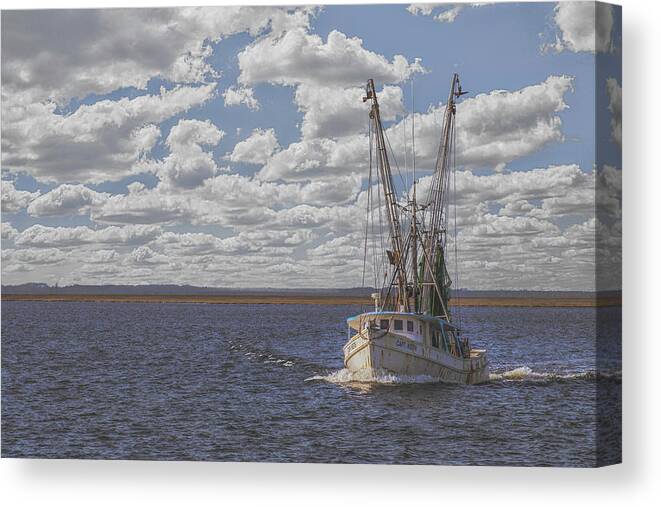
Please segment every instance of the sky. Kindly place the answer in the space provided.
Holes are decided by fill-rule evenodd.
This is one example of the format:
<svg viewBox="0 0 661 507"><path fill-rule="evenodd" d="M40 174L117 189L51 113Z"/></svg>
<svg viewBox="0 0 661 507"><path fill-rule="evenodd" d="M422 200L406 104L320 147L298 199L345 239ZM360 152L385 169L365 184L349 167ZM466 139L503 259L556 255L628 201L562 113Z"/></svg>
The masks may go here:
<svg viewBox="0 0 661 507"><path fill-rule="evenodd" d="M375 79L384 126L401 171L411 166L411 130L414 116L418 191L424 196L435 161L443 112L452 74L457 72L467 93L458 103L456 157L457 268L454 286L471 289L589 290L619 288L621 255L621 8L590 2L549 3L411 4L298 7L206 7L202 8L2 11L2 284L185 284L222 287L355 287L361 285L369 165L368 110L362 99L366 79ZM411 179L396 177L398 191L409 189Z"/></svg>

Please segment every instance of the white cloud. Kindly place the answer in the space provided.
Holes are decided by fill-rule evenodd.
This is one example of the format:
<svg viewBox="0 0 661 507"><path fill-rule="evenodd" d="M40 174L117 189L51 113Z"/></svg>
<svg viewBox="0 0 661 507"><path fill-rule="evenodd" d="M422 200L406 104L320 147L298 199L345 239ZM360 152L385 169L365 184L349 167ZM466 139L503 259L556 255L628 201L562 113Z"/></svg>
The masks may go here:
<svg viewBox="0 0 661 507"><path fill-rule="evenodd" d="M67 56L53 58L63 69L35 76L51 67L44 59L64 42L58 40L41 52L3 58L3 168L63 184L42 195L3 185L3 208L48 217L88 213L93 226L48 227L41 224L28 227L12 220L2 223L4 283L43 281L66 283L191 283L199 285L306 286L356 286L361 277L367 191L362 190L368 162L367 113L370 105L362 102L365 77L376 78L383 121L394 122L386 133L401 164L412 125L404 113L401 83L423 69L418 61L372 52L362 40L333 30L326 39L310 33L310 10L258 9L228 9L142 10L137 18L147 32L135 42L136 53L120 57L127 44L125 34L139 34L133 25L113 36L104 25L89 24L86 36L75 38L80 64ZM600 249L617 259L617 235L621 228L621 171L606 166L588 174L573 164L510 173L507 164L563 139L561 116L573 78L553 75L544 82L512 91L495 91L460 100L457 115L457 161L466 169L457 171L460 285L475 288L591 288L594 283L594 258ZM104 99L60 115L61 105L42 99L110 91L128 83L141 89L152 76L183 83L204 82L213 77L210 42L246 29L257 39L238 55L240 78L222 94L226 106L244 105L256 111L260 107L251 86L262 83L294 87L294 104L302 115L300 140L281 147L272 127L242 124L249 136L225 151L222 130L237 128L235 124L214 123L180 116L216 96L215 85L185 86L125 99ZM437 154L443 105L439 104L416 116L417 163L421 171L432 169ZM122 180L150 170L159 180L154 185L149 174L127 185L128 193L105 194L82 184ZM434 12L433 7L411 6L408 11L450 23L462 8L450 5ZM608 81L614 140L622 120L619 84ZM221 147L230 162L257 165L255 174L232 174L213 157ZM97 40L107 51L91 64L81 52L86 40ZM152 158L164 124L174 125L162 143L168 152L158 161ZM142 44L168 38L156 30L175 31L169 47L151 49ZM3 36L19 37L3 16ZM483 175L469 170L485 167L500 173ZM141 13L154 12L157 22L146 22ZM423 178L418 189L421 197L429 178ZM595 219L595 198L602 213ZM595 245L595 235L601 235L603 245ZM140 65L140 72L131 73L132 65Z"/></svg>
<svg viewBox="0 0 661 507"><path fill-rule="evenodd" d="M102 100L90 105L83 105L70 115L57 114L55 103L15 104L3 104L2 153L3 167L13 171L24 171L40 181L96 183L111 180L118 180L135 172L137 163L147 159L160 134L159 123L205 102L213 96L215 84L196 87L177 87L171 90L162 89L158 95L143 95L132 99Z"/></svg>
<svg viewBox="0 0 661 507"><path fill-rule="evenodd" d="M67 255L62 251L56 248L48 248L44 249L36 248L26 248L18 250L4 250L3 253L7 256L6 261L16 263L43 265L54 264L61 263L67 259Z"/></svg>
<svg viewBox="0 0 661 507"><path fill-rule="evenodd" d="M214 255L243 255L259 251L261 247L249 241L239 235L226 238L219 238L211 234L197 233L184 233L180 234L168 232L163 234L155 241L151 243L151 246L171 256L191 255L192 254L203 255L207 254Z"/></svg>
<svg viewBox="0 0 661 507"><path fill-rule="evenodd" d="M362 100L365 94L365 87L345 88L339 88L319 86L299 85L296 90L295 99L300 111L305 112L301 130L305 139L329 137L341 137L361 133L366 131L370 104ZM402 88L395 86L386 86L377 93L383 121L391 121L404 112Z"/></svg>
<svg viewBox="0 0 661 507"><path fill-rule="evenodd" d="M181 119L171 130L165 142L171 152L164 160L147 164L143 167L154 172L164 185L176 188L194 188L202 184L205 180L226 169L218 166L215 161L212 153L204 150L202 146L216 146L226 134L209 121L191 120Z"/></svg>
<svg viewBox="0 0 661 507"><path fill-rule="evenodd" d="M554 20L560 32L554 44L545 46L545 48L551 48L559 52L565 50L576 52L607 52L612 50L612 31L614 22L612 6L604 3L583 1L567 1L556 4Z"/></svg>
<svg viewBox="0 0 661 507"><path fill-rule="evenodd" d="M328 181L318 180L312 181L300 187L300 192L298 202L305 204L320 205L341 205L354 200L361 190L362 176L358 174L354 173L342 176L338 176Z"/></svg>
<svg viewBox="0 0 661 507"><path fill-rule="evenodd" d="M252 88L230 86L223 94L224 102L226 106L237 106L241 104L245 105L250 109L255 111L260 109L259 103L254 96L254 92Z"/></svg>
<svg viewBox="0 0 661 507"><path fill-rule="evenodd" d="M567 107L563 96L572 89L572 78L567 76L550 76L545 82L513 91L494 91L464 100L457 106L457 163L466 167L499 167L516 159L533 153L549 143L563 140L562 123L558 114ZM343 174L367 174L368 137L356 134L336 139L326 138L305 138L276 153L257 174L258 178L269 181L302 181L312 179L328 180ZM439 106L415 115L416 139L416 159L420 169L433 169L436 160L444 106ZM410 146L411 118L406 118L386 129L386 133L396 155L401 159ZM323 123L316 125L311 121L306 131L312 134L323 127L328 135L334 128ZM394 92L389 103L398 110L398 93ZM350 113L358 122L359 109ZM336 126L343 123L337 118ZM385 115L391 114L381 107ZM364 124L368 115L364 112Z"/></svg>
<svg viewBox="0 0 661 507"><path fill-rule="evenodd" d="M173 194L156 189L155 190L134 187L125 195L114 195L104 202L102 206L92 209L91 218L94 222L110 224L167 224L193 221L196 215L194 208L194 202L192 196L182 195L178 192Z"/></svg>
<svg viewBox="0 0 661 507"><path fill-rule="evenodd" d="M18 232L12 225L7 222L2 222L1 225L1 238L4 240L13 240L13 239L18 233Z"/></svg>
<svg viewBox="0 0 661 507"><path fill-rule="evenodd" d="M215 224L236 228L261 226L269 227L277 215L276 210L304 204L315 206L341 205L353 201L360 190L362 178L354 173L327 180L313 181L306 183L276 183L263 181L237 174L220 174L206 180L200 187L188 190L159 185L151 190L138 183L131 184L127 195L113 195L99 206L92 208L90 216L93 221L106 224L160 224L164 225L181 224Z"/></svg>
<svg viewBox="0 0 661 507"><path fill-rule="evenodd" d="M609 104L608 108L611 113L611 135L613 140L621 147L622 145L622 89L621 87L615 78L608 78L606 81L606 87L609 98Z"/></svg>
<svg viewBox="0 0 661 507"><path fill-rule="evenodd" d="M274 129L254 129L249 137L237 143L229 157L232 162L240 162L252 164L264 164L280 146L279 145Z"/></svg>
<svg viewBox="0 0 661 507"><path fill-rule="evenodd" d="M267 228L272 227L280 227L280 222L288 210L304 205L317 210L317 207L334 206L341 208L344 204L353 202L360 191L361 177L357 175L348 175L337 177L331 180L319 180L306 183L277 183L260 180L235 174L229 174L218 176L208 181L198 194L197 209L197 220L201 223L212 223L241 228L246 226Z"/></svg>
<svg viewBox="0 0 661 507"><path fill-rule="evenodd" d="M577 165L564 165L507 173L500 173L480 176L467 171L458 171L456 175L456 195L454 199L458 206L460 222L478 224L472 214L476 203L487 205L497 204L501 207L498 216L516 217L520 216L553 221L569 215L580 216L590 216L594 214L595 206L595 172L586 173ZM431 177L421 178L418 188L419 199L423 202L427 198ZM617 177L607 172L601 185L605 189L617 184ZM610 212L617 213L611 200L604 203ZM613 193L609 190L604 190L604 198ZM486 213L486 208L480 214Z"/></svg>
<svg viewBox="0 0 661 507"><path fill-rule="evenodd" d="M226 7L195 7L156 9L110 9L19 11L5 12L2 21L3 47L2 70L3 94L27 93L31 101L50 99L61 101L73 97L83 97L91 93L102 94L124 87L145 88L150 78L159 77L173 82L194 83L214 77L215 72L206 60L211 53L210 43L236 33L247 32L255 36L272 24L275 29L307 23L307 18L313 12L309 7L296 10L273 7Z"/></svg>
<svg viewBox="0 0 661 507"><path fill-rule="evenodd" d="M561 130L562 122L558 114L568 107L564 99L565 94L572 89L573 78L567 76L550 76L544 82L513 91L497 90L463 100L458 104L456 121L457 129L456 149L457 163L469 167L495 167L535 152L549 143L563 141L563 135ZM433 168L437 154L444 106L438 106L415 116L416 136L416 157L421 167ZM405 130L410 130L410 121L397 123L387 131L395 153L404 153Z"/></svg>
<svg viewBox="0 0 661 507"><path fill-rule="evenodd" d="M97 192L89 188L82 185L75 185L63 184L33 200L27 208L28 214L39 217L44 216L57 216L71 214L84 214L88 213L91 207L100 206L110 197L110 194Z"/></svg>
<svg viewBox="0 0 661 507"><path fill-rule="evenodd" d="M2 212L9 213L15 213L25 208L35 199L39 197L40 193L38 192L32 192L16 189L14 184L12 181L3 179L0 184L1 186L1 206Z"/></svg>
<svg viewBox="0 0 661 507"><path fill-rule="evenodd" d="M155 252L147 246L143 245L133 250L125 259L125 263L139 266L140 265L151 265L166 264L170 261L167 256Z"/></svg>
<svg viewBox="0 0 661 507"><path fill-rule="evenodd" d="M597 169L595 177L596 197L597 208L596 209L597 217L603 221L610 221L621 222L622 214L622 171L612 166L606 165Z"/></svg>
<svg viewBox="0 0 661 507"><path fill-rule="evenodd" d="M463 241L468 244L472 241L479 243L489 242L490 238L506 238L509 240L517 236L534 236L543 233L554 233L558 231L558 227L547 221L538 219L533 217L517 216L516 217L487 215L489 221L462 229L461 233Z"/></svg>
<svg viewBox="0 0 661 507"><path fill-rule="evenodd" d="M565 165L500 174L478 176L466 171L458 172L457 177L457 202L464 204L479 202L509 200L513 199L542 200L565 196L572 189L583 189L593 187L593 176L582 171L578 165Z"/></svg>
<svg viewBox="0 0 661 507"><path fill-rule="evenodd" d="M314 179L323 180L333 179L339 176L359 172L366 175L368 145L367 136L348 136L339 140L324 138L305 140L291 144L286 148L276 153L257 174L257 178L268 181L272 181L281 179L291 181L302 181Z"/></svg>
<svg viewBox="0 0 661 507"><path fill-rule="evenodd" d="M435 8L447 4L433 3L414 3L407 6L407 11L414 15L418 15L431 16L432 12Z"/></svg>
<svg viewBox="0 0 661 507"><path fill-rule="evenodd" d="M85 263L96 264L104 264L114 262L119 260L120 256L116 250L110 249L97 249L85 255Z"/></svg>
<svg viewBox="0 0 661 507"><path fill-rule="evenodd" d="M301 25L282 32L273 31L269 34L258 39L238 54L240 73L238 80L241 88L259 83L268 83L296 87L295 101L304 117L301 127L304 138L345 136L364 128L366 121L363 116L368 107L362 103L366 76L372 77L380 85L402 82L415 73L426 71L416 58L411 64L403 55L395 55L392 60L365 48L361 39L347 36L336 30L331 31L325 41L318 35L309 33L309 27ZM386 114L392 117L403 112L400 89L388 87L382 91ZM232 102L238 102L240 98L232 96ZM227 91L234 94L234 88Z"/></svg>
<svg viewBox="0 0 661 507"><path fill-rule="evenodd" d="M440 22L450 23L454 22L456 18L463 9L465 7L460 4L454 6L439 13L434 19Z"/></svg>
<svg viewBox="0 0 661 507"><path fill-rule="evenodd" d="M51 247L63 248L83 245L106 244L142 244L158 236L162 230L158 226L130 225L123 227L112 226L100 229L92 229L86 226L68 227L49 227L37 224L21 232L13 238L15 245L19 246L44 248Z"/></svg>
<svg viewBox="0 0 661 507"><path fill-rule="evenodd" d="M362 40L356 37L349 37L336 30L330 32L326 41L317 35L308 33L304 28L295 28L277 36L271 36L258 39L238 55L240 71L239 82L245 86L263 82L284 85L296 85L301 83L320 86L334 86L347 87L364 85L365 76L370 76L380 83L398 83L405 80L413 73L423 71L422 66L417 61L410 63L403 55L396 55L391 62L383 56L365 49Z"/></svg>
<svg viewBox="0 0 661 507"><path fill-rule="evenodd" d="M434 3L426 4L415 3L408 6L407 11L414 15L431 16L437 21L441 23L452 23L463 10L466 6L479 7L488 4L485 2L477 2L475 3L443 4ZM444 9L437 13L437 15L433 16L434 11L439 7L444 7Z"/></svg>
<svg viewBox="0 0 661 507"><path fill-rule="evenodd" d="M365 202L365 191L341 206L332 198L329 206L298 204L313 185L320 185L319 194L328 195L321 180L308 185L269 183L234 174L221 174L207 181L201 188L189 192L196 197L194 213L208 213L207 204L214 204L213 211L236 231L230 237L219 237L213 234L164 232L157 228L143 229L141 234L120 234L128 228L108 228L97 231L87 228L73 228L68 232L36 225L20 234L7 224L7 236L14 236L15 244L22 248L68 248L69 262L86 263L77 271L76 280L89 283L102 281L165 282L228 285L222 281L237 271L250 273L241 283L263 286L281 286L291 282L306 286L349 286L361 279ZM603 248L618 250L608 245L617 243L617 221L607 227L594 219L594 173L583 173L576 164L480 176L466 171L457 172L459 230L459 285L473 288L588 289L594 286L595 231L602 231ZM599 173L601 189L596 197L608 207L613 207L612 196L621 186L620 171L604 167ZM5 276L11 278L14 271L24 279L37 276L38 264L28 265L12 258L3 265ZM271 207L261 210L260 219L245 227L233 210L252 209L259 200L267 200ZM97 254L75 257L86 245L92 246ZM157 192L134 185L130 193ZM427 178L419 183L420 198L424 197ZM295 248L300 250L296 260L292 260ZM122 254L130 244L134 249Z"/></svg>

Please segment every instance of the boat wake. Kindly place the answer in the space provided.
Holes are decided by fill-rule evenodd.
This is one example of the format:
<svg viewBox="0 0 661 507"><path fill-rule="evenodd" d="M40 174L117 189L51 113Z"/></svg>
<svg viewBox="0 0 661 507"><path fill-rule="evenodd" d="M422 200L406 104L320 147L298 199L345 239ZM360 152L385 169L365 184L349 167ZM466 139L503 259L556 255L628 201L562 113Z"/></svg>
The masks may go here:
<svg viewBox="0 0 661 507"><path fill-rule="evenodd" d="M249 359L257 361L266 364L271 364L280 365L284 367L294 367L295 361L291 358L285 357L274 354L270 352L248 347L238 343L230 342L230 350L243 355Z"/></svg>
<svg viewBox="0 0 661 507"><path fill-rule="evenodd" d="M324 366L317 363L311 362L301 357L282 354L282 353L268 349L264 349L252 346L251 344L237 341L229 341L229 347L230 351L236 354L243 356L250 361L259 363L287 368L295 367L301 369L307 370L310 372L318 371Z"/></svg>
<svg viewBox="0 0 661 507"><path fill-rule="evenodd" d="M366 370L354 372L345 368L330 372L325 375L315 375L306 379L305 382L318 381L324 381L335 384L369 383L390 385L439 383L443 382L440 378L424 375L413 376L396 374L382 370ZM514 369L491 373L488 383L509 382L533 382L548 383L562 381L594 380L598 378L603 379L621 379L621 372L603 373L598 374L593 370L581 372L568 373L556 372L542 372L534 371L529 367L523 366Z"/></svg>
<svg viewBox="0 0 661 507"><path fill-rule="evenodd" d="M549 382L560 381L583 380L608 379L621 379L621 372L617 371L611 372L602 372L598 373L592 370L577 372L542 372L534 371L529 367L524 366L501 372L492 372L490 375L490 382L496 382L500 381L509 382L523 381L530 382Z"/></svg>
<svg viewBox="0 0 661 507"><path fill-rule="evenodd" d="M434 383L441 382L441 379L435 377L424 375L411 376L407 375L399 375L383 370L362 370L357 372L353 372L345 368L331 372L325 375L315 375L304 380L307 382L312 381L324 381L336 384L369 383L376 384L413 384Z"/></svg>

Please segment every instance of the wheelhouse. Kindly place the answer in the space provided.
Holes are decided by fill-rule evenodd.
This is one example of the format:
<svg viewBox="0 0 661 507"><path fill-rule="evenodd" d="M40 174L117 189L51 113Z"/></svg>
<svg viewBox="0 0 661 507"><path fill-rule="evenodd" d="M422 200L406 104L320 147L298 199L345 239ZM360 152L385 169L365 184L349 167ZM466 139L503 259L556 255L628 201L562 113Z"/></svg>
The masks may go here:
<svg viewBox="0 0 661 507"><path fill-rule="evenodd" d="M350 340L352 331L359 333L366 332L381 332L395 335L434 349L440 350L457 357L463 356L469 353L468 346L458 338L458 328L439 317L434 317L413 313L391 312L368 312L347 319L348 329L348 336Z"/></svg>

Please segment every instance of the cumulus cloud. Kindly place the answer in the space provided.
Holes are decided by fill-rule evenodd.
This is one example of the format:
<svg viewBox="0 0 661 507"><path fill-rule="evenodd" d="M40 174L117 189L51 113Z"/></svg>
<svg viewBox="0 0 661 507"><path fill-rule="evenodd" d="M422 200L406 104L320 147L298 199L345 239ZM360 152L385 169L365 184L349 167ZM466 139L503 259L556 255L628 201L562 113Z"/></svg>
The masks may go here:
<svg viewBox="0 0 661 507"><path fill-rule="evenodd" d="M10 11L2 16L2 80L3 94L25 93L33 101L53 100L60 101L73 97L83 97L91 93L104 94L123 87L144 88L153 76L179 83L196 83L216 76L207 60L212 51L210 43L244 31L256 36L271 24L278 27L305 22L311 10L260 7L204 7L149 9L110 9Z"/></svg>
<svg viewBox="0 0 661 507"><path fill-rule="evenodd" d="M567 76L550 76L545 82L513 91L494 91L463 100L457 107L457 163L466 167L500 167L516 159L533 153L549 143L563 141L562 122L558 114L567 107L564 97L572 88L572 78ZM367 170L368 137L362 133L334 139L326 137L305 138L276 153L257 174L258 178L269 181L281 180L296 181L314 179L330 179L342 174L359 173L365 175ZM436 160L444 106L440 105L415 115L416 159L421 169L433 169ZM400 156L410 149L411 118L406 117L385 130L395 153ZM314 133L323 126L326 134L332 132L332 126L310 122L306 132ZM397 112L399 92L393 91L389 103ZM350 113L357 121L360 108ZM383 114L389 114L382 105ZM336 126L343 123L336 120Z"/></svg>
<svg viewBox="0 0 661 507"><path fill-rule="evenodd" d="M497 215L511 217L521 216L553 221L569 215L590 215L594 213L595 205L595 172L585 172L577 165L573 164L506 173L499 173L487 175L477 175L467 171L458 171L456 175L456 193L453 198L459 209L460 219L463 213L470 215L476 203L500 206ZM425 177L420 180L418 187L418 196L423 202L427 199L431 177ZM607 186L616 185L616 177L609 172Z"/></svg>
<svg viewBox="0 0 661 507"><path fill-rule="evenodd" d="M281 285L283 280L308 286L353 285L361 276L365 204L365 190L344 204L300 204L306 193L313 190L308 184L276 184L234 174L216 175L193 193L211 203L216 202L235 231L225 238L207 233L180 233L144 227L129 234L128 228L107 228L96 231L88 228L46 228L37 225L20 233L9 226L5 227L18 248L60 248L74 254L87 244L99 253L84 259L85 267L79 275L89 281L133 279L155 283L160 280L225 285L222 278L249 267L249 282L260 286ZM616 194L621 186L620 172L613 168L603 168L596 174L582 171L576 164L523 171L483 175L459 170L457 178L459 285L474 288L584 289L594 287L595 233L605 230L616 232L619 221L617 213L611 214L609 226L594 218L595 197L618 210L609 194ZM255 209L255 202L274 197L258 220L247 227L230 210ZM36 265L21 263L12 258L7 266L22 270L34 270ZM420 198L424 199L428 178L423 178L419 186ZM596 177L603 188L596 197L594 188ZM134 185L131 193L153 191ZM295 249L301 250L295 263L290 259ZM221 195L229 197L226 203L216 197Z"/></svg>
<svg viewBox="0 0 661 507"><path fill-rule="evenodd" d="M361 100L365 94L365 87L341 88L301 85L296 89L295 100L300 110L305 113L301 129L304 139L342 137L366 131L367 120L370 104ZM404 113L402 88L395 86L385 86L382 90L377 92L383 121L390 121Z"/></svg>
<svg viewBox="0 0 661 507"><path fill-rule="evenodd" d="M366 77L375 77L388 138L399 160L409 156L411 116L404 117L402 83L424 68L409 56L380 55L369 48L369 42L333 30L324 38L310 32L311 9L229 9L142 10L125 32L113 34L108 31L125 17L85 17L88 33L60 38L42 50L4 58L19 36L3 14L3 168L60 185L43 194L15 189L15 183L3 181L3 210L22 211L39 218L89 214L92 226L27 226L11 215L3 225L3 282L47 281L65 283L188 283L209 285L298 286L355 286L361 278L367 192L364 187L368 159L367 114L370 105L362 102ZM572 83L571 76L551 76L543 82L508 91L498 90L460 100L457 113L457 200L459 285L474 288L586 289L594 286L594 263L596 234L615 245L621 226L621 171L609 166L588 173L576 165L555 165L527 171L512 171L508 164L563 139L561 118ZM274 130L262 124L241 125L249 135L225 151L222 129L238 127L203 120L206 107L181 116L216 97L215 85L202 84L217 75L209 62L215 40L244 31L255 38L238 56L238 81L221 94L226 107L261 108L252 87L262 83L293 87L293 106L301 114L299 139L281 147ZM421 172L434 167L444 106L440 103L415 116L417 162ZM462 6L409 6L410 13L433 16L439 22L453 22ZM68 113L65 98L126 88L130 98L89 100ZM614 140L622 120L619 84L607 81ZM584 51L580 31L571 27L562 49ZM117 183L102 186L116 194L95 191L88 185L108 181L131 181L146 171L123 192ZM229 163L254 165L254 172L241 166L239 175L218 164L219 146ZM141 91L152 76L173 82L157 93ZM47 60L49 53L75 41L72 53ZM151 41L172 40L167 47L147 48ZM417 191L423 199L429 178L422 178ZM81 56L87 41L98 39L98 44ZM129 35L135 39L132 55L126 51ZM278 125L281 141L290 137ZM140 22L146 33L137 37ZM602 213L595 217L595 200ZM142 18L145 11L157 17Z"/></svg>
<svg viewBox="0 0 661 507"><path fill-rule="evenodd" d="M253 164L264 164L272 155L280 147L274 129L254 129L249 137L237 143L229 157L232 162L239 162Z"/></svg>
<svg viewBox="0 0 661 507"><path fill-rule="evenodd" d="M326 138L305 139L291 144L286 148L276 153L257 174L257 178L268 181L282 180L301 181L316 179L332 179L343 174L358 172L366 174L368 143L366 136L358 135L342 138L338 140Z"/></svg>
<svg viewBox="0 0 661 507"><path fill-rule="evenodd" d="M495 167L535 152L549 143L562 141L564 137L561 130L562 122L558 114L568 107L564 97L572 88L573 79L568 76L550 76L544 82L513 91L497 90L463 100L457 105L457 120L456 149L457 163L469 167ZM416 132L416 156L421 166L433 167L437 155L444 105L429 109L427 113L416 114L415 120ZM395 153L404 153L406 130L410 128L410 122L400 122L387 130Z"/></svg>
<svg viewBox="0 0 661 507"><path fill-rule="evenodd" d="M166 144L170 151L169 155L163 160L151 163L143 167L155 173L164 185L176 188L194 188L201 185L203 181L226 169L218 166L215 161L212 153L204 150L203 146L216 146L226 134L209 121L191 120L181 119L171 130L166 140Z"/></svg>
<svg viewBox="0 0 661 507"><path fill-rule="evenodd" d="M434 19L440 22L452 23L463 9L465 7L462 5L456 5L439 13Z"/></svg>
<svg viewBox="0 0 661 507"><path fill-rule="evenodd" d="M192 197L178 193L173 194L156 189L148 189L138 186L131 189L127 195L114 195L108 199L100 206L91 210L91 219L96 222L107 224L168 224L194 221L196 214L194 210L194 201Z"/></svg>
<svg viewBox="0 0 661 507"><path fill-rule="evenodd" d="M606 81L606 87L609 98L609 104L608 108L611 113L611 135L613 140L621 147L622 145L622 88L615 78L608 78Z"/></svg>
<svg viewBox="0 0 661 507"><path fill-rule="evenodd" d="M383 56L365 49L362 40L356 37L349 37L336 30L330 32L325 43L319 35L309 33L303 28L296 28L275 36L259 38L238 55L240 71L239 82L244 85L250 85L262 82L284 85L306 84L320 86L334 86L347 87L364 85L365 76L370 76L380 83L398 83L405 80L414 73L424 71L418 60L411 63L402 55L396 55L391 62Z"/></svg>
<svg viewBox="0 0 661 507"><path fill-rule="evenodd" d="M3 105L2 148L2 167L16 171L24 171L40 181L94 183L120 179L134 173L139 162L146 160L160 135L159 123L205 102L213 96L215 84L196 87L176 87L170 90L161 89L158 95L143 95L132 99L102 100L90 105L82 105L74 113L67 115L59 114L54 103L11 104Z"/></svg>
<svg viewBox="0 0 661 507"><path fill-rule="evenodd" d="M155 241L151 243L151 246L168 254L173 256L188 255L194 254L201 255L211 254L216 255L240 255L252 253L259 251L260 247L252 242L246 240L238 235L227 238L220 238L211 234L199 233L176 233L168 232L163 234Z"/></svg>
<svg viewBox="0 0 661 507"><path fill-rule="evenodd" d="M116 250L112 249L97 249L92 252L86 255L85 260L86 263L95 264L103 264L117 262L120 258L120 256Z"/></svg>
<svg viewBox="0 0 661 507"><path fill-rule="evenodd" d="M110 197L110 194L97 192L83 185L77 185L63 184L33 200L27 208L28 214L39 217L48 216L58 216L70 214L83 214L88 213L91 207L100 206Z"/></svg>
<svg viewBox="0 0 661 507"><path fill-rule="evenodd" d="M254 92L252 88L230 86L223 94L224 102L226 106L236 106L243 104L252 110L259 110L260 106L258 101L254 96Z"/></svg>
<svg viewBox="0 0 661 507"><path fill-rule="evenodd" d="M1 206L2 212L9 213L15 213L25 208L35 199L41 194L38 192L32 192L16 189L14 184L12 181L3 179L0 184L1 186Z"/></svg>
<svg viewBox="0 0 661 507"><path fill-rule="evenodd" d="M621 187L621 172L612 167L602 167L598 171L584 172L575 164L499 174L479 175L460 170L456 176L457 193L459 280L460 286L485 289L524 288L539 290L595 289L595 248L608 242L616 245L608 255L603 255L614 266L617 262L621 232L621 202L618 198ZM423 200L428 189L429 178L423 178L418 188ZM617 288L616 277L611 277L598 288ZM454 239L451 235L449 249L454 248Z"/></svg>
<svg viewBox="0 0 661 507"><path fill-rule="evenodd" d="M574 52L607 52L612 50L612 31L614 22L612 5L596 2L568 1L558 3L555 8L554 20L557 26L559 33L554 44L545 46L544 49L553 49L559 52L566 50Z"/></svg>
<svg viewBox="0 0 661 507"><path fill-rule="evenodd" d="M466 6L479 7L486 4L482 2L479 3L444 4L431 3L429 4L423 4L417 3L411 4L407 7L407 11L414 15L431 16L437 21L441 23L452 23ZM433 16L434 12L438 7L443 7L445 8Z"/></svg>
<svg viewBox="0 0 661 507"><path fill-rule="evenodd" d="M12 226L7 222L2 222L1 225L1 238L4 240L13 240L13 238L17 235L18 231Z"/></svg>
<svg viewBox="0 0 661 507"><path fill-rule="evenodd" d="M167 256L153 251L151 248L145 245L138 247L129 253L126 257L124 261L127 264L131 264L139 266L142 265L151 265L166 264L170 261Z"/></svg>
<svg viewBox="0 0 661 507"><path fill-rule="evenodd" d="M3 250L3 260L11 264L32 264L41 266L61 263L67 259L67 255L62 251L56 248L25 248L21 249L15 249Z"/></svg>
<svg viewBox="0 0 661 507"><path fill-rule="evenodd" d="M407 6L407 11L414 15L418 15L431 16L434 9L438 7L447 4L431 3L414 3Z"/></svg>
<svg viewBox="0 0 661 507"><path fill-rule="evenodd" d="M51 247L63 248L84 245L107 244L139 244L144 243L158 236L161 231L159 226L129 225L122 227L112 226L100 229L92 229L86 226L68 227L48 227L37 223L14 236L14 242L17 246L42 248Z"/></svg>
<svg viewBox="0 0 661 507"><path fill-rule="evenodd" d="M339 176L332 179L298 183L280 183L268 182L237 174L220 174L206 180L200 187L189 189L176 189L160 185L152 189L136 183L130 185L128 194L111 196L99 206L92 208L90 216L94 222L106 224L159 224L163 225L186 224L191 225L213 224L238 228L249 226L269 227L277 214L275 210L303 204L315 206L342 205L353 200L360 191L362 178L358 174Z"/></svg>
<svg viewBox="0 0 661 507"><path fill-rule="evenodd" d="M342 207L344 204L353 202L360 191L362 178L356 174L337 177L331 180L322 180L305 183L278 183L261 180L236 174L228 174L218 176L208 181L198 194L200 200L196 201L197 209L197 220L201 223L215 223L240 228L246 226L267 228L272 227L277 228L282 226L282 218L288 211L301 205L306 205L312 208L332 206Z"/></svg>

